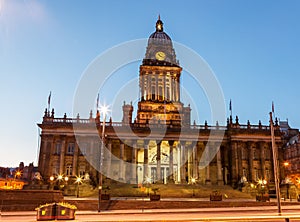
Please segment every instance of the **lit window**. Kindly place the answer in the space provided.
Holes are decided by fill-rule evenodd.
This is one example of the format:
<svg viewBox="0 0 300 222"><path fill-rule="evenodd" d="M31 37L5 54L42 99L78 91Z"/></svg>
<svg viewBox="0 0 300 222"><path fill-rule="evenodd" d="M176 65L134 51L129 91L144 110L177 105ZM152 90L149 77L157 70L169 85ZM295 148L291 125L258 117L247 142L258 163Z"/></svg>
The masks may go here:
<svg viewBox="0 0 300 222"><path fill-rule="evenodd" d="M66 176L71 176L72 174L72 165L70 164L69 163L66 167Z"/></svg>

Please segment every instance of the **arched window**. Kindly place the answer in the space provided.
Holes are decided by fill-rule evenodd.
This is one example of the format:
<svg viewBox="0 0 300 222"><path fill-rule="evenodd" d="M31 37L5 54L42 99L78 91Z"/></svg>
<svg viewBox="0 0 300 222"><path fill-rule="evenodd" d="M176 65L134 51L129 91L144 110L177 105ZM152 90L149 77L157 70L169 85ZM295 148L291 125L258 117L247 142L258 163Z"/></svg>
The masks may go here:
<svg viewBox="0 0 300 222"><path fill-rule="evenodd" d="M65 172L66 176L72 176L72 165L71 164L67 164L66 167L66 172L65 170L66 174Z"/></svg>

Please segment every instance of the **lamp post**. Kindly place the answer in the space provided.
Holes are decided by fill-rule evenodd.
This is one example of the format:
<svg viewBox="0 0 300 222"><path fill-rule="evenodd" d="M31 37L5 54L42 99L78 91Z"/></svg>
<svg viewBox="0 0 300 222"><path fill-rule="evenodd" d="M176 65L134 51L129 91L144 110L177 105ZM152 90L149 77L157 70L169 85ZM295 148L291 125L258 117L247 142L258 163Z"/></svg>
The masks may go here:
<svg viewBox="0 0 300 222"><path fill-rule="evenodd" d="M79 177L76 177L76 179L75 183L77 184L76 191L76 195L77 199L79 196L79 185L82 181L82 179L79 175Z"/></svg>
<svg viewBox="0 0 300 222"><path fill-rule="evenodd" d="M265 191L265 187L267 183L268 182L264 179L265 180L259 180L258 183L260 186L261 200L261 201L265 201L264 198Z"/></svg>
<svg viewBox="0 0 300 222"><path fill-rule="evenodd" d="M270 112L270 122L271 140L272 146L273 162L274 176L276 192L277 200L278 214L281 215L282 211L281 206L281 202L279 182L278 167L278 150L276 149L276 145L274 133L274 129L272 116L272 112Z"/></svg>
<svg viewBox="0 0 300 222"><path fill-rule="evenodd" d="M287 162L283 162L285 163L283 164L285 169L285 178L286 192L286 199L290 199L289 188L289 184L290 186L289 181L287 175L287 169L289 166L289 162L285 161Z"/></svg>
<svg viewBox="0 0 300 222"><path fill-rule="evenodd" d="M52 191L53 187L54 176L50 176L50 188Z"/></svg>
<svg viewBox="0 0 300 222"><path fill-rule="evenodd" d="M101 106L100 109L100 113L104 114L103 115L102 129L101 138L100 156L100 161L99 174L99 184L98 191L99 189L98 198L98 212L102 211L101 210L101 206L102 192L102 179L103 161L103 154L104 146L105 132L106 114L108 110L108 107L106 106Z"/></svg>
<svg viewBox="0 0 300 222"><path fill-rule="evenodd" d="M62 189L61 185L62 187L61 182L63 179L63 175L61 174L60 173L57 177L59 189L60 190Z"/></svg>
<svg viewBox="0 0 300 222"><path fill-rule="evenodd" d="M147 196L151 195L150 194L150 190L151 178L147 176L146 175L145 183L146 181L147 191Z"/></svg>
<svg viewBox="0 0 300 222"><path fill-rule="evenodd" d="M61 190L65 185L66 184L67 184L69 179L68 176L63 177L63 174L59 174L57 177L59 189ZM50 181L52 176L54 181L54 177L52 175L50 178ZM61 184L62 183L64 184Z"/></svg>

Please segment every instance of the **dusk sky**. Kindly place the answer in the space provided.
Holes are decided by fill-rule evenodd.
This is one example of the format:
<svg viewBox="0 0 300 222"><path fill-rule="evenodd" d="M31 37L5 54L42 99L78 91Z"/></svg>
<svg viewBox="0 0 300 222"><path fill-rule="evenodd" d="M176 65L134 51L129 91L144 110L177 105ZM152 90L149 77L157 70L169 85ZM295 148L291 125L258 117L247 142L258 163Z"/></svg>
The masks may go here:
<svg viewBox="0 0 300 222"><path fill-rule="evenodd" d="M199 54L211 67L223 90L227 111L230 99L232 100L233 116L238 115L241 124L246 124L248 119L253 124L257 124L260 119L264 125L268 124L272 101L275 105L275 115L282 120L287 120L292 128L300 128L299 84L300 80L299 62L300 58L300 1L296 0L281 1L265 0L244 1L240 0L178 1L84 1L74 0L70 1L52 0L0 0L0 99L1 105L0 120L1 124L0 155L0 166L17 166L21 160L27 165L32 161L37 166L38 148L38 130L37 123L41 123L44 111L47 106L49 92L52 91L51 107L55 108L55 117L63 117L65 112L69 118L72 114L74 94L81 77L88 66L95 58L110 48L127 41L149 37L155 30L155 24L159 13L164 24L164 30L173 40L190 48ZM210 123L209 104L204 97L205 93L199 88L195 88L191 79L183 73L181 79L184 89L191 89L192 98L199 96L196 106L199 118L196 124L203 124L206 119L210 125L216 123ZM129 80L138 77L140 61L118 70L115 79ZM120 121L121 103L115 112L113 109L111 115L114 121ZM86 107L86 113L79 114L84 118L88 117L91 107ZM112 87L117 87L120 82L116 82ZM107 96L106 103L110 102Z"/></svg>

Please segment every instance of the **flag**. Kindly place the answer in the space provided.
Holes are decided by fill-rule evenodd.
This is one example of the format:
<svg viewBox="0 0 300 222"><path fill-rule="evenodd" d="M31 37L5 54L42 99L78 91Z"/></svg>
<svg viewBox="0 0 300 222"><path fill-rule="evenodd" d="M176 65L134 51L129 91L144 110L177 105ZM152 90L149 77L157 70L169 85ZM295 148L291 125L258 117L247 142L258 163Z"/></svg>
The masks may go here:
<svg viewBox="0 0 300 222"><path fill-rule="evenodd" d="M99 103L99 92L98 94L96 104L96 108L98 111Z"/></svg>
<svg viewBox="0 0 300 222"><path fill-rule="evenodd" d="M229 109L231 112L232 110L232 105L231 100L230 98Z"/></svg>
<svg viewBox="0 0 300 222"><path fill-rule="evenodd" d="M274 115L274 102L272 100L272 112Z"/></svg>
<svg viewBox="0 0 300 222"><path fill-rule="evenodd" d="M51 90L50 93L48 97L48 106L50 109L51 96Z"/></svg>

